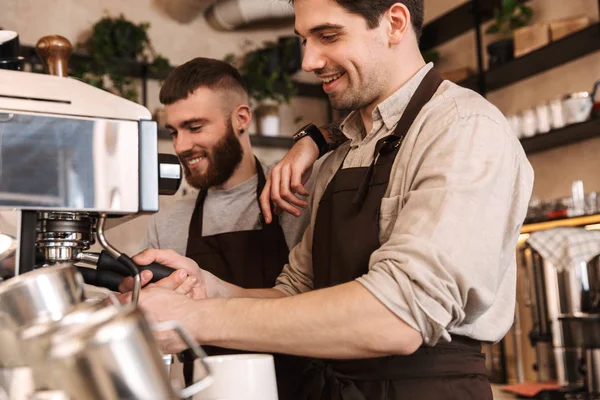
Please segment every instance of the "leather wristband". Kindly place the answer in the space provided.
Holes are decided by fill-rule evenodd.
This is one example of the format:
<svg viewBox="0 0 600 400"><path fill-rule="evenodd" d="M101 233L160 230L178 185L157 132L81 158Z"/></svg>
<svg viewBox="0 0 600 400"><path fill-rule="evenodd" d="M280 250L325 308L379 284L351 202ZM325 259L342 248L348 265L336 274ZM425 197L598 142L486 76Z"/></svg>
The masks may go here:
<svg viewBox="0 0 600 400"><path fill-rule="evenodd" d="M325 154L331 149L318 127L311 123L310 123L300 129L297 133L293 135L294 142L296 142L304 137L308 136L314 141L318 148L319 152L319 158Z"/></svg>

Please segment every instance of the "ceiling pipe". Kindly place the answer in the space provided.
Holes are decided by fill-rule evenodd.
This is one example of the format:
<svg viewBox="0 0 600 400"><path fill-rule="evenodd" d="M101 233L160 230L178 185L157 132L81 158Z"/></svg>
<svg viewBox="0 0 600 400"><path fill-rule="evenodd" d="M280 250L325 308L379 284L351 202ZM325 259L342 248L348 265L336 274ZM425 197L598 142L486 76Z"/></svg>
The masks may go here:
<svg viewBox="0 0 600 400"><path fill-rule="evenodd" d="M206 18L210 25L221 30L234 30L237 28L257 22L276 19L286 19L293 18L294 14L294 9L290 2L286 0L222 0L211 6L206 11Z"/></svg>
<svg viewBox="0 0 600 400"><path fill-rule="evenodd" d="M176 21L182 23L190 23L205 11L214 1L212 0L155 0L155 3L159 8Z"/></svg>

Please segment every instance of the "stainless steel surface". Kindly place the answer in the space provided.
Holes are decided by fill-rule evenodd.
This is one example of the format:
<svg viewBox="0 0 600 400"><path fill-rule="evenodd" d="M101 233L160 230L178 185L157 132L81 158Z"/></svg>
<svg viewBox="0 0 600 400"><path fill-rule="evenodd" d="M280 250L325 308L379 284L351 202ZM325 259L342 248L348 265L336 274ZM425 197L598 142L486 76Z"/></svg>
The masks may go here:
<svg viewBox="0 0 600 400"><path fill-rule="evenodd" d="M540 340L536 345L536 353L538 360L538 372L540 381L556 379L562 387L581 387L587 382L581 368L585 361L586 348L600 348L600 266L599 257L595 257L589 262L584 262L560 268L541 258L539 254L528 246L522 252L528 271L528 280L531 285L530 297L532 301L534 320L534 336ZM553 359L553 368L543 362L548 361L549 351L551 348Z"/></svg>
<svg viewBox="0 0 600 400"><path fill-rule="evenodd" d="M592 100L589 92L575 92L577 93L572 93L564 97L562 101L564 116L566 124L572 124L582 122L589 118L593 107L593 100Z"/></svg>
<svg viewBox="0 0 600 400"><path fill-rule="evenodd" d="M30 114L11 113L12 119L0 118L0 135L3 173L0 182L0 207L17 207L22 209L108 212L119 214L135 213L139 211L139 194L138 123L131 121L123 121ZM7 115L0 107L0 115Z"/></svg>
<svg viewBox="0 0 600 400"><path fill-rule="evenodd" d="M48 349L52 334L66 327L86 323L94 312L108 306L120 308L118 300L110 292L96 289L96 297L92 300L87 300L76 305L74 309L60 320L28 326L21 329L15 329L16 334L14 338L18 340L18 356L26 367L12 368L0 368L0 390L4 390L9 400L29 400L33 398L46 399L61 399L59 392L36 392L35 396L29 397L34 390L45 389L44 377L35 376L33 366L46 358L46 353ZM10 342L2 341L2 346L11 346ZM98 293L102 295L97 297Z"/></svg>
<svg viewBox="0 0 600 400"><path fill-rule="evenodd" d="M0 337L2 341L0 348L0 367L17 367L26 366L23 362L21 344L17 335L20 328L59 320L84 300L84 280L72 264L63 264L41 269L15 277L0 284Z"/></svg>
<svg viewBox="0 0 600 400"><path fill-rule="evenodd" d="M582 262L566 270L556 272L558 276L558 289L560 296L560 313L573 315L580 313L600 313L600 264L599 257L596 257L589 262Z"/></svg>
<svg viewBox="0 0 600 400"><path fill-rule="evenodd" d="M0 71L0 209L20 214L13 234L17 239L14 266L15 277L0 283L0 399L18 400L159 399L177 398L179 393L171 387L163 360L151 332L141 314L130 306L123 313L115 297L94 302L84 299L91 291L83 285L83 279L71 263L79 261L94 262L84 254L96 238L97 216L103 215L98 239L113 256L121 254L104 238L104 222L108 215L117 225L142 213L159 211L157 127L146 108L76 80L24 72ZM199 390L209 379L186 390ZM139 274L135 286L139 294ZM51 265L33 271L39 265Z"/></svg>
<svg viewBox="0 0 600 400"><path fill-rule="evenodd" d="M97 233L98 240L101 245L110 255L116 259L122 254L108 242L104 234L104 228L106 220L106 215L101 215L98 220Z"/></svg>
<svg viewBox="0 0 600 400"><path fill-rule="evenodd" d="M140 188L140 210L144 210L148 212L157 212L159 208L159 180L158 173L159 169L158 158L158 134L157 123L154 121L140 121L139 128L139 135L140 141L139 146L140 162L139 160L140 170L139 184Z"/></svg>
<svg viewBox="0 0 600 400"><path fill-rule="evenodd" d="M169 355L163 355L163 361L165 365L166 371L167 369L167 373L170 377L171 370L171 367L174 362L174 356L171 354L167 354Z"/></svg>
<svg viewBox="0 0 600 400"><path fill-rule="evenodd" d="M45 368L39 369L38 365L46 363L47 354L51 346L54 335L59 332L70 327L85 325L91 319L93 319L96 312L105 308L110 308L116 312L120 309L120 306L116 306L105 299L100 299L93 301L88 301L78 304L74 309L59 320L42 324L38 324L22 329L19 333L19 338L22 345L21 355L26 365L32 366L33 370L33 386L42 390L47 388L47 377L45 374Z"/></svg>
<svg viewBox="0 0 600 400"><path fill-rule="evenodd" d="M6 233L0 233L0 282L11 277L15 275L16 255L17 245L18 243L15 237Z"/></svg>
<svg viewBox="0 0 600 400"><path fill-rule="evenodd" d="M66 263L33 271L16 277L0 284L0 311L6 315L15 323L21 326L60 319L77 304L84 300L83 295L83 287L84 283L80 273L74 268L73 264Z"/></svg>
<svg viewBox="0 0 600 400"><path fill-rule="evenodd" d="M98 262L99 257L97 254L82 252L76 255L76 260L86 264L92 265L96 265Z"/></svg>
<svg viewBox="0 0 600 400"><path fill-rule="evenodd" d="M36 230L37 234L36 247L43 251L45 259L50 264L62 261L71 261L76 260L79 252L89 249L95 242L94 232L96 217L84 213L68 212L39 212Z"/></svg>
<svg viewBox="0 0 600 400"><path fill-rule="evenodd" d="M584 361L584 349L572 348L554 347L554 356L557 380L558 384L564 387L583 387L585 379L585 376L582 374L581 367Z"/></svg>
<svg viewBox="0 0 600 400"><path fill-rule="evenodd" d="M578 313L571 315L567 315L559 317L564 344L567 347L590 348L600 348L600 314L590 314Z"/></svg>
<svg viewBox="0 0 600 400"><path fill-rule="evenodd" d="M590 393L600 394L600 349L587 349L586 352L586 379L588 391Z"/></svg>
<svg viewBox="0 0 600 400"><path fill-rule="evenodd" d="M13 256L15 252L17 247L17 243L16 238L12 236L5 233L0 233L0 261L1 261L9 257Z"/></svg>
<svg viewBox="0 0 600 400"><path fill-rule="evenodd" d="M134 400L149 399L174 399L179 397L172 387L161 355L153 336L152 331L140 311L131 307L115 312L109 308L100 309L83 325L69 327L54 334L48 356L44 363L34 366L36 376L45 376L45 383L52 390L61 390L73 399L100 400L114 400L126 398Z"/></svg>

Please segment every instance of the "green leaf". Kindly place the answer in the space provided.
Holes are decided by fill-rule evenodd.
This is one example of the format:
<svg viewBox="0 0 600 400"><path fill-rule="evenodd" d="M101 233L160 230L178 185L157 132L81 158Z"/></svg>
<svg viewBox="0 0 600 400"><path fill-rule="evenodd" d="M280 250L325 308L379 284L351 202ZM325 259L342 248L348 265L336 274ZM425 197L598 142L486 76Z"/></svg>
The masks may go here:
<svg viewBox="0 0 600 400"><path fill-rule="evenodd" d="M135 24L127 20L122 14L117 17L104 16L93 25L91 36L84 42L78 44L78 49L83 50L91 54L93 62L78 67L75 76L79 76L91 84L117 94L134 101L138 101L137 87L134 80L125 76L124 67L124 61L133 59L148 63L151 72L158 76L166 75L170 69L169 62L165 57L156 54L149 39L148 30L151 25L147 22ZM110 87L104 87L104 79L107 75L111 83Z"/></svg>
<svg viewBox="0 0 600 400"><path fill-rule="evenodd" d="M493 13L494 18L496 21L500 20L502 15L499 8L494 8Z"/></svg>
<svg viewBox="0 0 600 400"><path fill-rule="evenodd" d="M502 13L505 15L511 15L514 11L517 5L517 4L516 0L503 0L502 3Z"/></svg>
<svg viewBox="0 0 600 400"><path fill-rule="evenodd" d="M499 32L499 28L498 25L494 25L496 24L489 26L485 32L485 33L490 34L495 34Z"/></svg>
<svg viewBox="0 0 600 400"><path fill-rule="evenodd" d="M520 11L527 23L532 20L533 14L533 9L523 4L521 5L520 6Z"/></svg>

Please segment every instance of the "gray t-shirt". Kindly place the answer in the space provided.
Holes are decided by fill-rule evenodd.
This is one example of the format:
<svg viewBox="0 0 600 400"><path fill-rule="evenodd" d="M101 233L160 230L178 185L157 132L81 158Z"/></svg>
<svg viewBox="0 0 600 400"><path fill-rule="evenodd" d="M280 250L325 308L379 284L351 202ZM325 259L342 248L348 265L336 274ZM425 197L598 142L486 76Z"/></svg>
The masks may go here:
<svg viewBox="0 0 600 400"><path fill-rule="evenodd" d="M209 236L223 233L261 229L259 218L260 209L258 204L256 191L258 174L228 190L209 190L205 202L203 210L203 236ZM193 213L198 192L192 190L189 194L165 207L151 217L149 223L142 249L150 247L154 248L171 249L180 254L185 255L190 220ZM290 250L300 241L310 219L308 210L303 210L301 216L297 218L287 213L283 213L279 219L287 245ZM311 189L311 180L306 184L307 190ZM263 170L268 174L268 169L263 166Z"/></svg>

